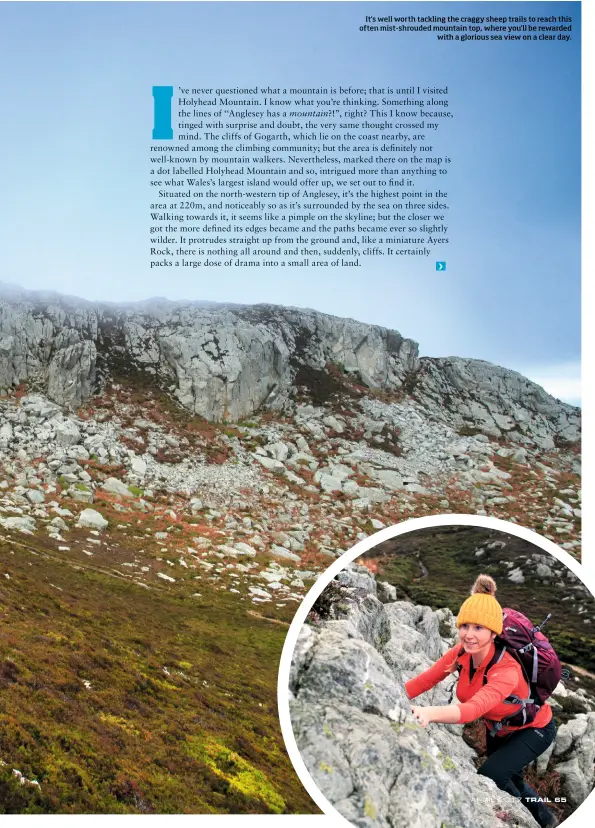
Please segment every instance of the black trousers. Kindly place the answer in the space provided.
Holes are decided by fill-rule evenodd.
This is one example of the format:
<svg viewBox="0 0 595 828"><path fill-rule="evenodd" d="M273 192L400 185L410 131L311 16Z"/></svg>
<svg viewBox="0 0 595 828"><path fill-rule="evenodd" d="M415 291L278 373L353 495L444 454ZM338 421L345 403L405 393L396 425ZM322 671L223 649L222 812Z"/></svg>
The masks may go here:
<svg viewBox="0 0 595 828"><path fill-rule="evenodd" d="M539 798L539 794L524 781L522 771L549 747L556 735L556 726L553 717L549 724L542 728L529 727L502 737L486 735L486 750L488 758L480 768L478 773L492 779L499 788L521 800L531 813L540 826L546 826L551 823L553 815L546 803L529 800Z"/></svg>

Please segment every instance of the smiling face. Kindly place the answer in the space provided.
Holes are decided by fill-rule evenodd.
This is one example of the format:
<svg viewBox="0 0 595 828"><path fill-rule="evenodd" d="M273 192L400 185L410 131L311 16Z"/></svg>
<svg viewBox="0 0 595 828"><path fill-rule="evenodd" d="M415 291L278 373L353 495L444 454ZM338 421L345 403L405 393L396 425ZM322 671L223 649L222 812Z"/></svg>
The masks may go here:
<svg viewBox="0 0 595 828"><path fill-rule="evenodd" d="M464 623L458 628L460 641L466 652L472 653L478 653L487 648L495 638L497 634L486 627L476 624Z"/></svg>

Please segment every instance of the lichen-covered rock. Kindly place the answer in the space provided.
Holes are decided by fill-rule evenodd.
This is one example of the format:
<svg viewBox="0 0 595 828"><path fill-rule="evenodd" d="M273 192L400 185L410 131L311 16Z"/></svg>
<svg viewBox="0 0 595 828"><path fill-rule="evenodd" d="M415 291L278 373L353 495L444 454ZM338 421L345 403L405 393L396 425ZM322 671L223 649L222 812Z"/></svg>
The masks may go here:
<svg viewBox="0 0 595 828"><path fill-rule="evenodd" d="M580 435L580 411L575 407L562 403L548 394L540 387L517 372L480 360L451 357L438 359L422 357L420 369L415 380L414 396L428 411L436 414L459 429L472 427L491 437L507 436L515 442L533 444L544 450L552 450L558 441L576 442Z"/></svg>
<svg viewBox="0 0 595 828"><path fill-rule="evenodd" d="M397 600L397 591L395 586L383 581L377 583L377 593L379 600L383 603L389 603Z"/></svg>
<svg viewBox="0 0 595 828"><path fill-rule="evenodd" d="M102 483L101 488L106 492L122 498L133 498L134 494L130 490L128 486L118 479L113 477L109 477Z"/></svg>
<svg viewBox="0 0 595 828"><path fill-rule="evenodd" d="M462 739L462 725L431 725L425 729L410 715L410 705L403 683L426 668L449 648L455 620L450 610L436 610L399 601L382 603L377 599L374 575L353 564L339 574L341 589L335 588L337 607L332 620L319 622L316 626L305 625L298 636L290 672L290 712L293 731L303 761L322 793L348 821L363 828L389 828L398 824L412 828L442 828L446 825L487 828L536 828L531 814L519 801L498 789L493 781L477 774L473 760L476 754ZM455 678L451 676L431 691L419 697L420 704L447 704Z"/></svg>
<svg viewBox="0 0 595 828"><path fill-rule="evenodd" d="M564 780L570 802L576 807L584 801L593 788L595 781L595 712L580 713L559 728L552 752L557 759L556 764L556 769Z"/></svg>
<svg viewBox="0 0 595 828"><path fill-rule="evenodd" d="M60 405L76 407L105 385L108 376L138 374L172 392L185 408L212 421L240 421L264 406L281 411L291 405L296 385L332 385L332 369L368 387L412 392L418 404L433 418L495 437L505 435L517 442L548 451L558 443L576 443L580 432L580 410L556 400L520 374L479 360L418 358L418 344L395 331L309 310L268 305L242 306L156 300L118 306L51 294L3 288L0 294L0 386L15 386L23 382L38 387ZM327 414L321 422L305 422L306 428L319 437L327 430L342 435L345 425L338 416ZM382 480L396 491L406 484L391 470L380 472ZM358 496L365 501L380 502L373 488ZM328 491L340 489L337 476L323 482ZM371 420L369 432L379 435L383 426ZM271 459L285 462L277 451Z"/></svg>
<svg viewBox="0 0 595 828"><path fill-rule="evenodd" d="M56 441L58 445L67 446L75 445L81 441L81 434L75 423L68 419L55 425Z"/></svg>
<svg viewBox="0 0 595 828"><path fill-rule="evenodd" d="M87 528L99 530L105 529L109 524L108 520L103 517L99 512L93 509L88 508L83 510L80 514L76 525L81 528Z"/></svg>
<svg viewBox="0 0 595 828"><path fill-rule="evenodd" d="M34 519L30 516L22 517L15 516L4 518L0 517L0 523L7 529L16 529L26 534L33 534L36 529L36 524Z"/></svg>

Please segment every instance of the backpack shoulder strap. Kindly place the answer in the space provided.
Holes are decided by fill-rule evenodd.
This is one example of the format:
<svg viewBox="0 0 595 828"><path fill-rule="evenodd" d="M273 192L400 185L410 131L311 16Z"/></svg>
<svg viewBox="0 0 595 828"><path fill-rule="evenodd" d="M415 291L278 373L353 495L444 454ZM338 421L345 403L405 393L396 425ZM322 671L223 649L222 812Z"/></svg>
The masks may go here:
<svg viewBox="0 0 595 828"><path fill-rule="evenodd" d="M529 697L525 699L521 699L516 694L511 694L503 700L503 704L508 704L521 705L521 711L518 712L522 717L522 724L524 725L527 719L527 704L536 704L532 696L531 687L528 682L529 692ZM508 651L506 645L502 644L498 644L492 658L484 671L483 681L484 685L488 682L487 673L491 667L500 662L504 655L504 653ZM499 722L493 723L490 733L493 737L498 730L502 728L510 717L505 717ZM525 673L521 663L521 669L524 675Z"/></svg>
<svg viewBox="0 0 595 828"><path fill-rule="evenodd" d="M502 644L496 644L494 654L490 660L484 671L483 678L483 682L485 685L488 681L487 675L489 670L496 664L500 662L504 655L507 650L506 646Z"/></svg>
<svg viewBox="0 0 595 828"><path fill-rule="evenodd" d="M456 682L451 689L449 700L450 705L453 701L454 697L456 688ZM463 666L458 662L456 668L454 672L458 675L460 675L462 667ZM457 660L464 653L464 649L465 648L461 647L457 655Z"/></svg>

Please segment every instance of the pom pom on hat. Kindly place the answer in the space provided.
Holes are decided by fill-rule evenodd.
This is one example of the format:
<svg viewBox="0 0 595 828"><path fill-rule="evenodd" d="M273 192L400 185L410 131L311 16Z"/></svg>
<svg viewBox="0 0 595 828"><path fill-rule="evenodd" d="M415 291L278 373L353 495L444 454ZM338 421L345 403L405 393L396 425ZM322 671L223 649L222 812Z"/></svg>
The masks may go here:
<svg viewBox="0 0 595 828"><path fill-rule="evenodd" d="M503 624L503 615L501 606L495 597L497 588L494 580L491 576L482 574L478 576L471 590L471 595L461 606L456 622L458 627L465 623L481 625L498 634L502 634Z"/></svg>
<svg viewBox="0 0 595 828"><path fill-rule="evenodd" d="M471 595L484 593L495 596L497 589L496 583L492 577L484 574L480 574L475 581L471 590Z"/></svg>

